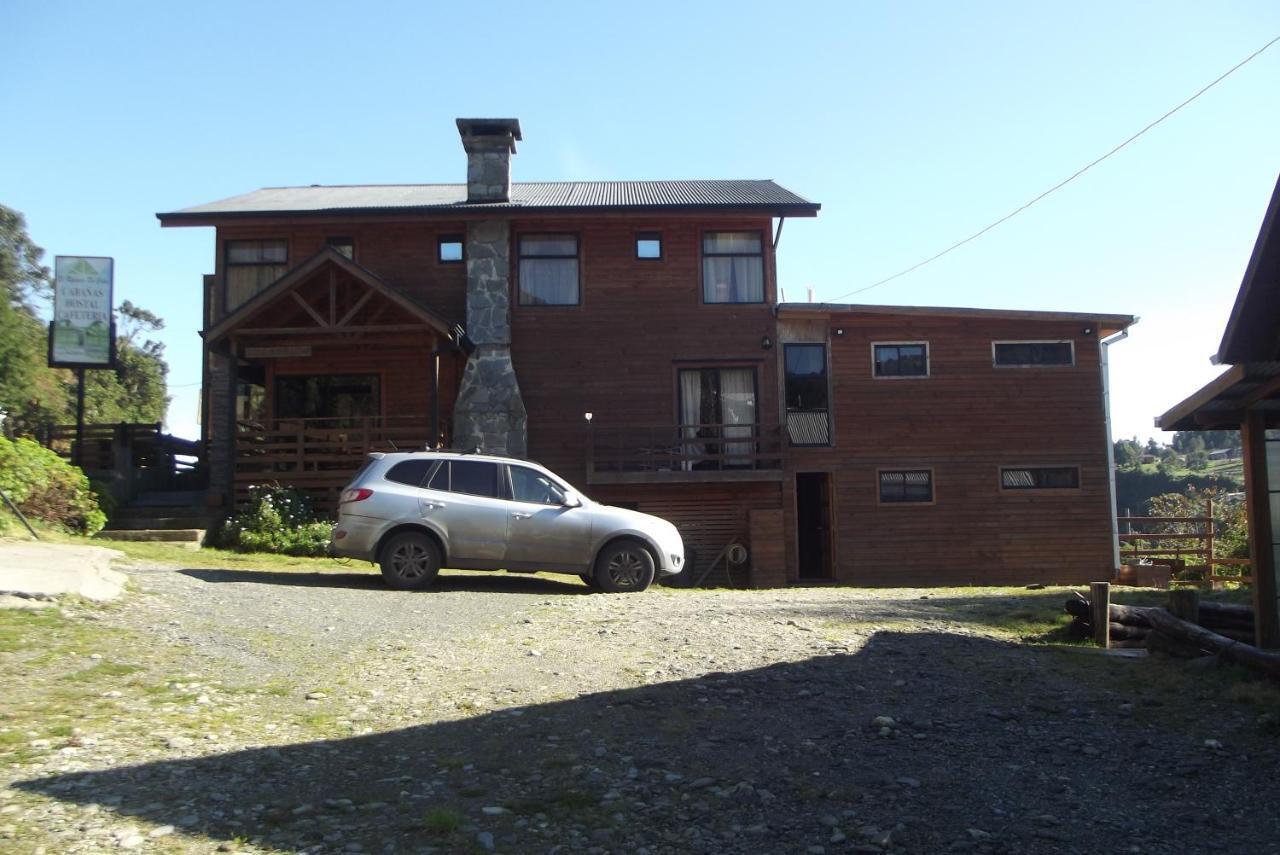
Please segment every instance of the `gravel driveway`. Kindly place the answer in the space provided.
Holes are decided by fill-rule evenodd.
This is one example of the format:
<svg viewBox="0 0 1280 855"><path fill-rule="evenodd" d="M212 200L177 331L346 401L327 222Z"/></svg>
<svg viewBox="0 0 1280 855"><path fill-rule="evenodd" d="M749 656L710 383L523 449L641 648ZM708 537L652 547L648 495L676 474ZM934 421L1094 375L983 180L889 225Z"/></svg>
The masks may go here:
<svg viewBox="0 0 1280 855"><path fill-rule="evenodd" d="M918 591L819 588L778 591L653 591L640 595L594 595L578 582L506 575L451 575L429 593L390 592L374 574L189 570L135 564L133 593L115 607L68 607L43 644L1 652L0 753L0 851L617 852L1144 852L1280 852L1280 754L1273 720L1248 702L1256 686L1179 663L1101 657L1011 644Z"/></svg>

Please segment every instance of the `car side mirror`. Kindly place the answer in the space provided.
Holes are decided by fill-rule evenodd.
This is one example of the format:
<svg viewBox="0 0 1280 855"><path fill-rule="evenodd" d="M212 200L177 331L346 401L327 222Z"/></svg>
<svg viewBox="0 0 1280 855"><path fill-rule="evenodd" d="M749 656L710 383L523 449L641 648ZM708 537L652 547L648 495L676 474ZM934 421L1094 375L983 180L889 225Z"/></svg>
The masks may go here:
<svg viewBox="0 0 1280 855"><path fill-rule="evenodd" d="M578 495L572 492L566 492L561 503L562 507L569 508L576 508L581 507L583 503Z"/></svg>

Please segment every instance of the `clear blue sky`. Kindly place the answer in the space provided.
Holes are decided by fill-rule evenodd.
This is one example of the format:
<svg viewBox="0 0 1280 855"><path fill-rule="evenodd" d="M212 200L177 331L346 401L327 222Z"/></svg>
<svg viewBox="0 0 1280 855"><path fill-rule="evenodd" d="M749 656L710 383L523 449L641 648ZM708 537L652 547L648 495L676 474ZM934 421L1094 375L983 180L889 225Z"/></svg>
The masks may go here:
<svg viewBox="0 0 1280 855"><path fill-rule="evenodd" d="M199 372L200 276L214 269L212 229L159 229L154 214L277 184L461 182L466 164L452 121L457 116L517 116L526 135L514 165L515 180L703 178L770 178L824 206L818 219L789 221L780 247L780 281L792 301L812 285L819 300L832 300L919 261L1017 207L1153 120L1280 32L1280 4L1270 0L1223 3L647 3L640 6L598 3L77 3L19 0L6 3L0 33L0 201L25 213L33 239L52 254L114 255L117 293L164 316L174 398L168 422L176 432L194 435ZM1210 363L1280 167L1280 48L1279 44L1141 140L1011 222L916 273L851 299L859 302L1132 313L1142 317L1129 339L1112 349L1115 436L1152 435L1152 418L1216 374Z"/></svg>

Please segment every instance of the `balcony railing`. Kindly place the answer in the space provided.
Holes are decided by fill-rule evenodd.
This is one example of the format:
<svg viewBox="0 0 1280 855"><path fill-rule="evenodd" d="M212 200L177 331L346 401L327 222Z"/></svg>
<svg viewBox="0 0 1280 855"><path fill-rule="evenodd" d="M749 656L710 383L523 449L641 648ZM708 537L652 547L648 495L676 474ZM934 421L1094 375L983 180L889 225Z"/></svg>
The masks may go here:
<svg viewBox="0 0 1280 855"><path fill-rule="evenodd" d="M308 491L321 509L336 507L337 493L363 463L370 451L421 450L431 438L429 424L419 416L384 417L281 419L237 422L235 445L235 485L238 499L245 498L249 485L275 482Z"/></svg>
<svg viewBox="0 0 1280 855"><path fill-rule="evenodd" d="M588 451L588 480L592 483L654 482L728 480L779 480L783 466L781 427L755 424L725 424L639 425L594 425Z"/></svg>

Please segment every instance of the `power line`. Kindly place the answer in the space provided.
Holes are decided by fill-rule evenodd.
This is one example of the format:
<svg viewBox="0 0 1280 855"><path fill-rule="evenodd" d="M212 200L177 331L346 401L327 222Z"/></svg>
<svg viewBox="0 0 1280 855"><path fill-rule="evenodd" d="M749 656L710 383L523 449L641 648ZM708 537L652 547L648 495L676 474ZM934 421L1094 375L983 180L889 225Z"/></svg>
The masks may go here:
<svg viewBox="0 0 1280 855"><path fill-rule="evenodd" d="M837 302L888 283L933 262L981 236L1014 217L1046 197L1070 183L1091 169L1109 158L1187 106L1265 51L1280 41L1280 36L1277 36L1180 103L1107 152L1081 168L1065 179L1041 193L1019 207L976 232L933 255L897 273L866 286L831 299L830 302Z"/></svg>

